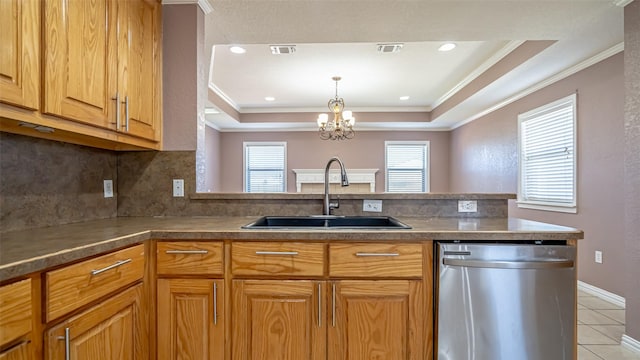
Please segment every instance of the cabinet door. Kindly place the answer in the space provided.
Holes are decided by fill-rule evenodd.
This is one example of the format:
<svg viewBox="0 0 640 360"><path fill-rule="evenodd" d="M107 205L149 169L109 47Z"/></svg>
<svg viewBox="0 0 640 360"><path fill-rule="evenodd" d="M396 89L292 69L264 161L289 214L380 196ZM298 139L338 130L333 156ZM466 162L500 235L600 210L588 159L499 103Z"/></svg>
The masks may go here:
<svg viewBox="0 0 640 360"><path fill-rule="evenodd" d="M224 313L222 307L224 296L223 280L197 279L159 279L157 291L158 306L157 310L158 348L157 359L224 359Z"/></svg>
<svg viewBox="0 0 640 360"><path fill-rule="evenodd" d="M40 0L1 0L0 6L0 101L32 109L39 109L40 81Z"/></svg>
<svg viewBox="0 0 640 360"><path fill-rule="evenodd" d="M158 140L159 134L160 101L162 97L159 89L162 76L159 59L160 25L159 17L160 3L155 0L121 0L118 7L119 11L119 29L118 72L121 77L119 85L120 92L124 98L120 99L124 103L120 110L123 121L119 130L129 134L152 140Z"/></svg>
<svg viewBox="0 0 640 360"><path fill-rule="evenodd" d="M423 358L424 329L424 315L422 289L422 282L417 280L372 281L338 281L331 284L331 303L332 307L328 337L329 359L370 360L402 360Z"/></svg>
<svg viewBox="0 0 640 360"><path fill-rule="evenodd" d="M233 306L232 352L231 357L235 360L267 360L278 359L285 360L326 359L326 305L323 301L327 283L315 281L233 280Z"/></svg>
<svg viewBox="0 0 640 360"><path fill-rule="evenodd" d="M32 346L30 341L26 341L22 343L3 352L0 352L0 360L30 360L34 358L32 350Z"/></svg>
<svg viewBox="0 0 640 360"><path fill-rule="evenodd" d="M148 355L147 333L141 306L142 292L141 284L128 289L50 329L46 334L46 349L47 359L70 359L74 360L89 359L124 360L134 360L145 359ZM69 353L64 353L67 346Z"/></svg>
<svg viewBox="0 0 640 360"><path fill-rule="evenodd" d="M102 127L115 129L115 115L118 104L113 99L117 91L117 69L116 22L117 10L115 0L50 0L42 2L44 9L44 105L43 112Z"/></svg>

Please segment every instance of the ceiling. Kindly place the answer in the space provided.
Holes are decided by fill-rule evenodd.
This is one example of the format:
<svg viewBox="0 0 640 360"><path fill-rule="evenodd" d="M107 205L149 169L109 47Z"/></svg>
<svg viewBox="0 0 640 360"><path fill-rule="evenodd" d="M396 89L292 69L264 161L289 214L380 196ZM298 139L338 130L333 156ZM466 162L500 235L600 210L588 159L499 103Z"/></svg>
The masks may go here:
<svg viewBox="0 0 640 360"><path fill-rule="evenodd" d="M622 50L623 32L623 6L630 1L594 0L506 0L502 1L362 0L343 1L281 0L208 0L214 10L205 17L205 44L212 49L209 79L209 107L221 113L207 115L208 123L221 131L316 130L315 120L319 112L328 112L326 103L337 91L332 76L342 76L337 92L357 118L355 130L449 130L468 122ZM269 45L295 45L295 53L272 55ZM379 53L376 45L402 43L402 49L396 53ZM458 46L449 52L438 51L438 46L451 41ZM229 52L232 45L240 45L247 50L243 55Z"/></svg>

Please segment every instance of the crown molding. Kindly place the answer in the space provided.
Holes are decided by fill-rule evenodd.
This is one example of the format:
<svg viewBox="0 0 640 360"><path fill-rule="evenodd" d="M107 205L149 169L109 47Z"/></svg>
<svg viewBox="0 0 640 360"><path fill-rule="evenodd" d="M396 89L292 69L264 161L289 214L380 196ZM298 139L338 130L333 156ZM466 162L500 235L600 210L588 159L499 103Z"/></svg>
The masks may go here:
<svg viewBox="0 0 640 360"><path fill-rule="evenodd" d="M508 105L532 93L570 76L576 73L610 57L624 50L624 42L621 42L605 50L600 53L577 64L563 71L540 82L535 85L509 97L498 103L470 117L451 126L451 130L455 129L480 118Z"/></svg>
<svg viewBox="0 0 640 360"><path fill-rule="evenodd" d="M613 1L615 5L620 7L624 7L634 1L632 0L615 0Z"/></svg>
<svg viewBox="0 0 640 360"><path fill-rule="evenodd" d="M205 15L209 14L210 13L214 10L212 4L211 6L210 0L162 0L162 4L165 5L175 5L192 4L196 4L201 8Z"/></svg>

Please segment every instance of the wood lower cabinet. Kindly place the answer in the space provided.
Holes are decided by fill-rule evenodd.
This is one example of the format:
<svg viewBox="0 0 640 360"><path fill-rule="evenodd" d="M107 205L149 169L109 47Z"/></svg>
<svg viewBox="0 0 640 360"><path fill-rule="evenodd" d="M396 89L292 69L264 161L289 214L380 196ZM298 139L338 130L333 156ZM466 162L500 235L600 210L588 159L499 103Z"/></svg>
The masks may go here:
<svg viewBox="0 0 640 360"><path fill-rule="evenodd" d="M233 280L233 310L232 359L237 360L265 360L278 359L301 360L315 360L326 359L326 281L296 280L288 281L280 280Z"/></svg>
<svg viewBox="0 0 640 360"><path fill-rule="evenodd" d="M25 341L0 353L0 360L28 360L33 359L33 354L32 343L29 341Z"/></svg>
<svg viewBox="0 0 640 360"><path fill-rule="evenodd" d="M426 341L423 333L424 321L422 280L344 280L331 283L332 303L332 317L328 332L328 359L337 360L347 359L352 360L388 360L423 359L423 345Z"/></svg>
<svg viewBox="0 0 640 360"><path fill-rule="evenodd" d="M69 359L73 360L90 359L119 360L139 360L148 358L148 351L142 302L143 296L143 287L141 283L117 294L85 311L57 325L46 332L45 339L45 347L46 359Z"/></svg>
<svg viewBox="0 0 640 360"><path fill-rule="evenodd" d="M220 360L224 359L224 314L221 307L224 297L224 284L222 280L200 279L158 279L157 296L158 348L157 359L201 359Z"/></svg>
<svg viewBox="0 0 640 360"><path fill-rule="evenodd" d="M225 359L225 313L224 246L222 241L168 241L156 243L156 273L163 278L157 279L157 359L195 359L220 360Z"/></svg>
<svg viewBox="0 0 640 360"><path fill-rule="evenodd" d="M2 47L0 54L0 101L30 109L38 109L40 100L40 4L41 0L1 0L0 5L0 43Z"/></svg>

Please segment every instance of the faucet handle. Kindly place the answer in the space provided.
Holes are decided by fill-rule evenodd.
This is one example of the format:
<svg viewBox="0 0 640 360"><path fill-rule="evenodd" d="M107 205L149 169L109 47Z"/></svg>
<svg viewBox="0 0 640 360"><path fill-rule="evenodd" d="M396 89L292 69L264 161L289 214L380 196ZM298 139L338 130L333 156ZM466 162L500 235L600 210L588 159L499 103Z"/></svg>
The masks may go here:
<svg viewBox="0 0 640 360"><path fill-rule="evenodd" d="M336 197L335 202L329 202L329 212L333 209L339 208L340 204L340 198L338 195L337 198Z"/></svg>

